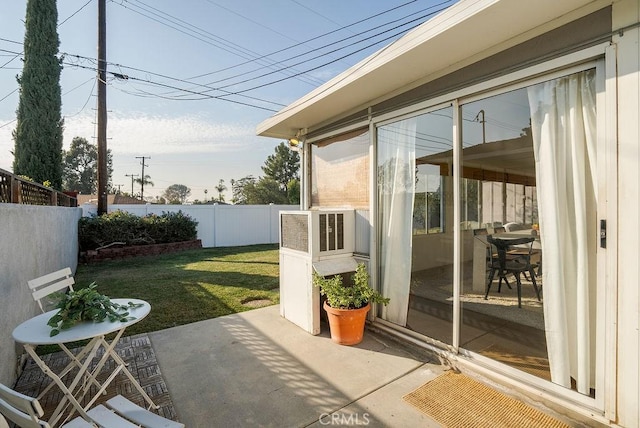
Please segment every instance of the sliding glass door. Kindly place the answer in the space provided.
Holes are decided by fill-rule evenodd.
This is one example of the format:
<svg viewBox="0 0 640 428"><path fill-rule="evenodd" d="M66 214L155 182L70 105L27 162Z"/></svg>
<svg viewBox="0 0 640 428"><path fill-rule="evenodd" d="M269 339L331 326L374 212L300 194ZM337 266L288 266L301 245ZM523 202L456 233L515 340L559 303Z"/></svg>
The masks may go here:
<svg viewBox="0 0 640 428"><path fill-rule="evenodd" d="M592 69L530 84L489 96L460 101L456 116L451 106L382 125L377 128L377 169L380 285L392 303L379 313L380 318L406 328L439 343L476 354L591 397L596 395L596 354L598 313L596 309L597 269L596 256L598 240L596 148L596 71ZM459 319L454 319L454 305L462 308ZM460 186L454 190L454 169L459 174L455 181Z"/></svg>

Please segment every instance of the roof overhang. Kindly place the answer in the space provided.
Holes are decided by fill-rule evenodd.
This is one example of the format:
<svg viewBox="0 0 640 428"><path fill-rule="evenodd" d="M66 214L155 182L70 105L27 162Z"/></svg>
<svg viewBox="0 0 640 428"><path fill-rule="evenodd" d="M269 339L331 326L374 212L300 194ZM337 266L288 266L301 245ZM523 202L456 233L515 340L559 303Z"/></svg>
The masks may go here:
<svg viewBox="0 0 640 428"><path fill-rule="evenodd" d="M309 129L367 107L386 98L402 89L409 89L461 68L496 53L496 48L505 49L585 15L611 3L605 0L462 0L408 33L400 39L370 56L293 103L258 125L256 131L258 135L277 138L291 138L299 134L300 130Z"/></svg>

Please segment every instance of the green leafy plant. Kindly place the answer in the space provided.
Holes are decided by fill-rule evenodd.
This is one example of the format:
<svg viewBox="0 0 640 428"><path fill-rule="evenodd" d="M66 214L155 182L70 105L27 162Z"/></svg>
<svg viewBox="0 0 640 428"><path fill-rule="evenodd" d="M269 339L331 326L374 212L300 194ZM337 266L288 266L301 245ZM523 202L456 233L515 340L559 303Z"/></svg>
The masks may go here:
<svg viewBox="0 0 640 428"><path fill-rule="evenodd" d="M84 217L79 220L78 234L81 251L93 250L117 242L127 245L144 245L177 242L192 240L197 238L197 221L181 211L175 212L164 212L160 215L152 214L142 217L126 212L118 210L101 216L89 217Z"/></svg>
<svg viewBox="0 0 640 428"><path fill-rule="evenodd" d="M370 286L370 277L368 271L363 263L358 263L355 274L352 277L352 284L343 284L343 278L339 275L325 278L314 272L313 277L313 281L314 285L320 288L320 293L327 298L328 305L333 308L344 309L357 309L365 306L371 302L387 305L391 299L383 297L379 292L373 290Z"/></svg>
<svg viewBox="0 0 640 428"><path fill-rule="evenodd" d="M60 292L53 295L57 302L55 306L59 310L46 324L53 328L49 335L52 337L60 333L60 330L65 330L82 321L102 322L107 318L112 322L118 321L125 322L136 318L129 315L128 309L142 306L142 304L137 304L130 302L126 305L122 305L112 302L109 297L101 294L96 289L97 285L93 282L88 287L67 293Z"/></svg>

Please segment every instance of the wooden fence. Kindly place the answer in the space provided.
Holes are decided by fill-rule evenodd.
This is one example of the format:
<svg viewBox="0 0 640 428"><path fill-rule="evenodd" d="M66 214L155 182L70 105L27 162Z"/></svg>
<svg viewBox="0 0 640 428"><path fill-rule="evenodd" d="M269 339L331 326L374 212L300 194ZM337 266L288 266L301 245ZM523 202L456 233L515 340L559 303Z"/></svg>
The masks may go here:
<svg viewBox="0 0 640 428"><path fill-rule="evenodd" d="M10 203L30 205L60 206L69 207L77 207L77 201L75 197L66 194L25 179L0 168L0 203Z"/></svg>

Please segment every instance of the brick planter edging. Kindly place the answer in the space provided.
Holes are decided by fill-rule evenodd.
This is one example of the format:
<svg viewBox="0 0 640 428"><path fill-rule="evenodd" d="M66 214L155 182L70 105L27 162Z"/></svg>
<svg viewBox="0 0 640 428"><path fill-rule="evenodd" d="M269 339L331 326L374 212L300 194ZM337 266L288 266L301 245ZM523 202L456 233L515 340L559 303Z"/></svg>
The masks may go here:
<svg viewBox="0 0 640 428"><path fill-rule="evenodd" d="M80 262L87 263L136 257L164 254L193 249L198 249L203 247L200 239L170 243L133 246L117 247L106 248L98 250L91 250L80 253Z"/></svg>

